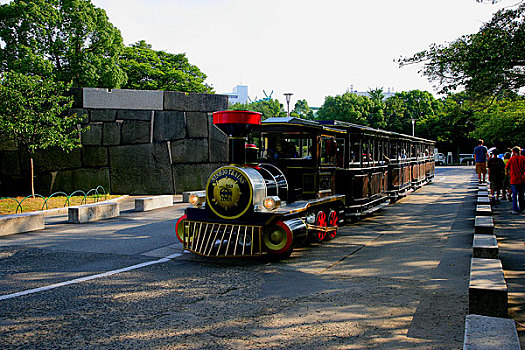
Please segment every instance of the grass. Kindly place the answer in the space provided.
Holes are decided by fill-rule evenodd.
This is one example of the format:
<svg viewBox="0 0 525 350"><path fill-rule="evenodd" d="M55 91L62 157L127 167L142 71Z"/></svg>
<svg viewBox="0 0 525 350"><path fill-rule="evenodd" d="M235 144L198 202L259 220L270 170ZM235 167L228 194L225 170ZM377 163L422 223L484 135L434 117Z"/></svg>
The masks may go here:
<svg viewBox="0 0 525 350"><path fill-rule="evenodd" d="M24 213L49 209L60 208L66 207L67 197L63 196L59 197L51 197L47 202L47 206L44 204L46 199L39 197L32 198L30 197L25 199L22 203L22 212ZM99 202L119 197L119 195L94 195L86 197L86 201L84 201L84 196L74 196L69 198L69 206L72 206L84 204L89 204ZM15 197L13 198L0 199L0 215L8 215L17 213L17 208L19 204L25 197ZM20 208L18 208L18 213L20 213Z"/></svg>

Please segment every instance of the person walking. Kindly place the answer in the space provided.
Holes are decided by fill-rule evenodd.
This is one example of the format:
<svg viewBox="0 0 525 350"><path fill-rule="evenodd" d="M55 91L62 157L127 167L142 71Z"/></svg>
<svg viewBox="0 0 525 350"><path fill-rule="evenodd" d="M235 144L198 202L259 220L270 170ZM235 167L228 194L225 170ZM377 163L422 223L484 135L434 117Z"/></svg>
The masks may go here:
<svg viewBox="0 0 525 350"><path fill-rule="evenodd" d="M509 172L510 176L510 181L512 193L513 207L513 214L518 214L525 209L525 200L524 196L525 180L525 156L522 156L520 147L517 146L512 149L512 156L507 164L506 168Z"/></svg>
<svg viewBox="0 0 525 350"><path fill-rule="evenodd" d="M480 184L485 182L487 170L488 149L483 145L484 141L480 139L478 142L478 146L474 148L474 155L476 166L476 173L478 174L479 182ZM483 177L483 182L482 180Z"/></svg>
<svg viewBox="0 0 525 350"><path fill-rule="evenodd" d="M503 160L498 157L499 152L495 149L491 153L491 157L488 161L487 164L490 186L491 193L492 197L492 203L499 203L499 198L500 192L503 188L503 182L505 170L505 164Z"/></svg>
<svg viewBox="0 0 525 350"><path fill-rule="evenodd" d="M508 201L512 201L512 194L510 186L510 176L508 171L505 167L505 171L503 183L503 191L502 198L504 199L508 198ZM506 168L506 166L511 157L511 152L512 152L509 148L509 152L505 152L503 160Z"/></svg>

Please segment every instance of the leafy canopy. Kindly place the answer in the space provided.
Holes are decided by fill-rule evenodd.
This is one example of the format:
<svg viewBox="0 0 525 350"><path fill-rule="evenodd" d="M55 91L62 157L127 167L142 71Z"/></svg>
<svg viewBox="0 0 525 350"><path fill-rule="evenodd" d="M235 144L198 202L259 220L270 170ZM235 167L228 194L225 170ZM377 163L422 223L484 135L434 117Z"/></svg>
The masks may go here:
<svg viewBox="0 0 525 350"><path fill-rule="evenodd" d="M123 49L120 59L120 65L127 75L128 81L122 88L149 90L168 90L186 92L210 93L214 90L204 82L207 76L198 69L195 65L190 64L185 54L173 54L162 51L154 51L151 46L143 40Z"/></svg>
<svg viewBox="0 0 525 350"><path fill-rule="evenodd" d="M268 100L261 100L253 102L246 104L236 103L230 106L228 110L242 110L258 112L262 114L262 118L265 119L272 117L284 117L287 115L283 108L283 106L278 100L274 99L270 99Z"/></svg>
<svg viewBox="0 0 525 350"><path fill-rule="evenodd" d="M123 46L120 31L110 23L104 10L97 8L87 0L16 0L0 6L0 72L13 71L39 75L68 83L72 81L73 87L97 87L118 88L125 80L125 73L120 69L118 58Z"/></svg>
<svg viewBox="0 0 525 350"><path fill-rule="evenodd" d="M400 66L416 63L423 63L424 67L421 72L431 80L438 83L443 93L453 92L464 87L475 99L491 98L504 91L517 91L525 85L525 4L523 3L514 9L504 9L497 12L490 21L482 26L478 33L463 36L448 44L432 44L429 49L416 53L413 57L400 59L399 61Z"/></svg>
<svg viewBox="0 0 525 350"><path fill-rule="evenodd" d="M76 127L83 116L65 114L72 106L72 97L65 97L64 94L70 87L35 75L26 75L15 72L10 72L3 75L0 81L0 133L16 142L31 154L40 149L45 149L52 146L57 146L67 151L80 146L79 133Z"/></svg>

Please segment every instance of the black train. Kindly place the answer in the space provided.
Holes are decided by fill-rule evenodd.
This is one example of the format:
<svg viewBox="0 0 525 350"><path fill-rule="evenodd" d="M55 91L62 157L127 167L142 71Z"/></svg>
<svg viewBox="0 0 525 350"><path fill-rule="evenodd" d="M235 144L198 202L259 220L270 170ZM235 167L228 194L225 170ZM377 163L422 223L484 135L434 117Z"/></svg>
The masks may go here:
<svg viewBox="0 0 525 350"><path fill-rule="evenodd" d="M269 254L279 258L290 256L293 248L312 240L319 242L334 238L340 225L373 212L431 181L434 175L434 142L409 136L338 121L315 122L296 118L270 118L262 122L260 113L242 111L223 111L213 113L213 123L229 137L230 165L221 167L212 173L204 190L193 193L189 198L192 205L176 223L176 234L185 249L202 256L221 257L248 257Z"/></svg>

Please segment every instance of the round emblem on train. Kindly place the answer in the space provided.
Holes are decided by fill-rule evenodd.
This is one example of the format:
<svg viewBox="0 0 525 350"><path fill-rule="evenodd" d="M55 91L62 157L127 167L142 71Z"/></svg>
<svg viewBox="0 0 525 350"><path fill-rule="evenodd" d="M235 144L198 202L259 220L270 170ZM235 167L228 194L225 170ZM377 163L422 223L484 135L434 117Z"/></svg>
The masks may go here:
<svg viewBox="0 0 525 350"><path fill-rule="evenodd" d="M230 166L217 169L209 178L206 188L207 203L210 209L218 216L225 219L234 219L243 215L250 207L252 200L252 188L248 177L240 168Z"/></svg>

